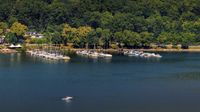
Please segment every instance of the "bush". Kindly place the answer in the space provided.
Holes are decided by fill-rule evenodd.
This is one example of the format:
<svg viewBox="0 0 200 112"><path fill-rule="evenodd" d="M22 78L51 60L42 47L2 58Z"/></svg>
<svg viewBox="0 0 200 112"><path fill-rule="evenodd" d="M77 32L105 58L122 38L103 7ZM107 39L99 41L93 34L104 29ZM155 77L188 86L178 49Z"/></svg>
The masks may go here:
<svg viewBox="0 0 200 112"><path fill-rule="evenodd" d="M200 48L199 44L198 46L189 46L189 49L200 49Z"/></svg>
<svg viewBox="0 0 200 112"><path fill-rule="evenodd" d="M61 54L68 55L69 56L76 55L76 52L72 51L74 50L66 49L68 50L64 50L60 51L63 53Z"/></svg>
<svg viewBox="0 0 200 112"><path fill-rule="evenodd" d="M112 44L110 45L111 49L118 49L119 48L116 44Z"/></svg>
<svg viewBox="0 0 200 112"><path fill-rule="evenodd" d="M171 44L167 44L169 45L166 45L167 50L168 49L171 49L175 46Z"/></svg>
<svg viewBox="0 0 200 112"><path fill-rule="evenodd" d="M162 44L161 43L158 47L165 49L167 48L166 45Z"/></svg>
<svg viewBox="0 0 200 112"><path fill-rule="evenodd" d="M158 47L158 45L154 44L150 44L150 48L155 49L159 48Z"/></svg>
<svg viewBox="0 0 200 112"><path fill-rule="evenodd" d="M174 49L178 49L178 46L177 45L173 45L172 48Z"/></svg>
<svg viewBox="0 0 200 112"><path fill-rule="evenodd" d="M47 39L45 38L32 38L30 41L31 44L40 44L47 43Z"/></svg>

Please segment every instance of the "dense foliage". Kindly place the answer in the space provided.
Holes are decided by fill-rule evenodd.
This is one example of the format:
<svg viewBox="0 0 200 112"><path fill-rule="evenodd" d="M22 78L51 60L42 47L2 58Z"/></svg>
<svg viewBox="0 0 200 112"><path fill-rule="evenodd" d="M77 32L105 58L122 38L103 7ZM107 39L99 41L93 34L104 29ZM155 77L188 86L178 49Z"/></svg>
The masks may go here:
<svg viewBox="0 0 200 112"><path fill-rule="evenodd" d="M0 0L0 21L8 24L6 25L0 22L0 35L4 32L5 27L15 27L17 21L27 26L29 30L34 30L44 32L48 39L54 43L58 44L62 43L66 45L69 43L74 43L74 47L86 47L91 46L95 47L98 45L107 48L113 43L118 43L119 47L148 47L151 43L162 44L180 44L184 45L197 44L200 42L200 0L127 0L7 0L9 1ZM19 36L25 33L20 31L14 35ZM21 29L28 29L24 26L21 26ZM7 35L13 37L12 33Z"/></svg>

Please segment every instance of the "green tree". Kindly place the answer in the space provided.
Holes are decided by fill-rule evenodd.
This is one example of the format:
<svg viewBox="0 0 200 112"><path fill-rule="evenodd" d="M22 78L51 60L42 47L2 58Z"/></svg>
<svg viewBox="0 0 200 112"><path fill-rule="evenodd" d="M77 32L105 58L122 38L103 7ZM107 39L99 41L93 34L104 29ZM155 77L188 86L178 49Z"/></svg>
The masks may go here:
<svg viewBox="0 0 200 112"><path fill-rule="evenodd" d="M184 31L189 32L190 32L198 34L200 30L200 19L196 20L198 21L187 21L183 22L182 26Z"/></svg>
<svg viewBox="0 0 200 112"><path fill-rule="evenodd" d="M158 37L157 40L158 44L171 44L171 40L172 36L171 38L171 33L166 32L162 32Z"/></svg>
<svg viewBox="0 0 200 112"><path fill-rule="evenodd" d="M147 19L148 25L149 23L149 29L148 27L149 32L155 33L153 34L156 36L158 36L160 33L165 32L169 32L171 29L170 24L171 26L170 22L171 23L170 19L167 17L163 17L159 14L154 14L156 15L153 15L148 18Z"/></svg>
<svg viewBox="0 0 200 112"><path fill-rule="evenodd" d="M13 23L13 24L10 29L10 32L14 33L19 37L24 35L28 29L28 27L18 22L17 22Z"/></svg>
<svg viewBox="0 0 200 112"><path fill-rule="evenodd" d="M113 16L110 12L106 11L107 12L101 13L99 21L100 21L100 27L106 29L106 28L110 28L110 26L113 20Z"/></svg>
<svg viewBox="0 0 200 112"><path fill-rule="evenodd" d="M119 12L114 15L113 20L111 24L112 26L111 27L111 31L114 32L122 31L127 30L131 30L133 27L133 25L130 21L129 15L131 14L121 13Z"/></svg>
<svg viewBox="0 0 200 112"><path fill-rule="evenodd" d="M11 16L11 18L10 16L8 20L9 26L12 26L13 23L18 22L18 19L15 17Z"/></svg>
<svg viewBox="0 0 200 112"><path fill-rule="evenodd" d="M47 43L51 43L50 44L52 43L52 37L53 39L52 35L55 33L59 33L62 32L63 28L63 24L61 25L48 25L46 30L45 31L44 35L47 41Z"/></svg>
<svg viewBox="0 0 200 112"><path fill-rule="evenodd" d="M94 31L93 30L91 27L87 26L83 26L78 28L76 33L76 37L80 38L78 40L77 38L78 42L77 41L75 42L80 44L81 44L82 48L84 43L87 49L89 43L90 45L90 42L88 40L89 37L90 39L89 34Z"/></svg>
<svg viewBox="0 0 200 112"><path fill-rule="evenodd" d="M104 48L109 48L111 39L111 35L112 35L109 29L104 29L98 28L96 29L97 35L99 38L100 39L100 43L102 43L103 44Z"/></svg>
<svg viewBox="0 0 200 112"><path fill-rule="evenodd" d="M55 32L51 34L52 40L51 38L52 44L62 44L63 42L60 32Z"/></svg>
<svg viewBox="0 0 200 112"><path fill-rule="evenodd" d="M67 42L73 39L74 35L77 35L75 34L77 29L76 28L72 28L69 24L64 24L64 27L62 33L62 38L64 45L67 45Z"/></svg>
<svg viewBox="0 0 200 112"><path fill-rule="evenodd" d="M181 35L181 39L180 44L182 44L182 46L186 46L186 47L193 44L195 40L195 36L197 36L193 33L187 32L181 32L180 35Z"/></svg>
<svg viewBox="0 0 200 112"><path fill-rule="evenodd" d="M7 23L3 22L0 22L0 35L5 35L6 31L8 28L8 27Z"/></svg>
<svg viewBox="0 0 200 112"><path fill-rule="evenodd" d="M16 44L18 41L18 39L15 33L14 33L8 32L10 33L7 33L5 37L5 41L9 43Z"/></svg>
<svg viewBox="0 0 200 112"><path fill-rule="evenodd" d="M114 37L115 43L116 41L119 47L123 47L125 43L124 44L125 37L124 39L124 35L122 31L118 31L120 32L116 32L114 33Z"/></svg>
<svg viewBox="0 0 200 112"><path fill-rule="evenodd" d="M90 32L89 33L87 37L87 41L90 46L93 45L94 50L96 47L97 44L98 46L99 39L97 35L97 32L94 30L93 30Z"/></svg>
<svg viewBox="0 0 200 112"><path fill-rule="evenodd" d="M31 42L29 43L36 44L42 44L47 43L47 38L35 38L31 39Z"/></svg>
<svg viewBox="0 0 200 112"><path fill-rule="evenodd" d="M139 46L140 48L141 44L141 39L140 35L136 32L128 31L130 30L126 30L122 33L125 33L123 34L125 39L124 42L125 40L125 45L128 47L138 47Z"/></svg>
<svg viewBox="0 0 200 112"><path fill-rule="evenodd" d="M146 32L142 32L140 33L141 39L141 43L143 47L149 47L151 43L153 43L154 42L153 33Z"/></svg>

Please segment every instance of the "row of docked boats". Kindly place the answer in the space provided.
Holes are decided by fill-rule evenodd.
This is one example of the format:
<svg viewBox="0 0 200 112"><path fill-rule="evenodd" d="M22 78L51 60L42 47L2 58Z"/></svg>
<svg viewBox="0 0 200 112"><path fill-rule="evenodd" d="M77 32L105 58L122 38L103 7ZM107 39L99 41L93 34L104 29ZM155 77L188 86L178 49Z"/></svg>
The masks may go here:
<svg viewBox="0 0 200 112"><path fill-rule="evenodd" d="M70 57L62 55L58 53L51 53L44 50L31 50L26 52L32 56L41 58L49 60L66 60L64 61L70 60ZM142 51L131 50L123 52L124 55L132 57L151 58L161 58L163 57L159 54L151 53L144 52ZM112 58L112 55L110 54L108 54L100 52L93 51L87 50L80 50L82 51L77 51L76 54L78 55L87 57L92 58L108 58L108 59Z"/></svg>
<svg viewBox="0 0 200 112"><path fill-rule="evenodd" d="M31 55L32 56L33 56L45 59L52 60L66 60L64 61L70 60L70 57L55 53L50 53L46 51L35 50L33 51L27 51L27 53Z"/></svg>
<svg viewBox="0 0 200 112"><path fill-rule="evenodd" d="M89 57L94 58L112 58L112 55L111 54L107 54L100 52L100 53L93 51L85 50L81 50L83 51L77 51L76 53L77 55Z"/></svg>
<svg viewBox="0 0 200 112"><path fill-rule="evenodd" d="M124 55L137 57L148 58L161 58L163 57L159 54L151 53L146 53L142 51L130 50L131 51L126 51L125 50Z"/></svg>

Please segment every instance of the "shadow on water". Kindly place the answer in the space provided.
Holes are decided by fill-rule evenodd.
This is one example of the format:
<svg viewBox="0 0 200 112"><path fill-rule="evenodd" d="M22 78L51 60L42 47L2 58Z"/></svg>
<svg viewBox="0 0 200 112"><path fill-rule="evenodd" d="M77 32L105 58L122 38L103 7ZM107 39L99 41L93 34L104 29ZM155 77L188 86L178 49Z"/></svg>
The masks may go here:
<svg viewBox="0 0 200 112"><path fill-rule="evenodd" d="M200 59L199 57L200 53L194 53L190 52L192 53L188 52L171 52L161 53L163 52L159 53L163 56L162 61L162 63L168 63L169 64L174 63L178 63L188 61L196 61Z"/></svg>
<svg viewBox="0 0 200 112"><path fill-rule="evenodd" d="M70 60L72 61L70 62L81 63L111 63L112 62L112 58L91 58L84 56L76 56Z"/></svg>
<svg viewBox="0 0 200 112"><path fill-rule="evenodd" d="M69 60L52 60L39 57L27 55L25 54L21 54L23 55L23 59L26 61L34 63L38 63L51 64L57 64L68 63L71 61Z"/></svg>
<svg viewBox="0 0 200 112"><path fill-rule="evenodd" d="M194 94L200 94L200 88L199 84L200 78L200 72L187 72L183 73L178 73L168 77L164 78L165 79L177 82L181 83L180 82L181 80L183 86L184 84L185 86L188 90L188 92L190 92ZM190 88L187 88L188 87Z"/></svg>
<svg viewBox="0 0 200 112"><path fill-rule="evenodd" d="M0 66L1 68L12 67L20 65L23 61L22 60L24 59L22 54L20 53L14 53L12 54L8 54L0 55L0 64L1 62Z"/></svg>
<svg viewBox="0 0 200 112"><path fill-rule="evenodd" d="M69 60L65 60L67 61L61 60L49 60L36 57L32 57L31 61L36 62L41 62L45 64L55 64L68 63L71 61Z"/></svg>
<svg viewBox="0 0 200 112"><path fill-rule="evenodd" d="M191 72L187 73L183 73L175 75L175 77L173 78L180 80L200 80L200 72Z"/></svg>
<svg viewBox="0 0 200 112"><path fill-rule="evenodd" d="M173 80L200 80L200 72L186 72L182 73L178 73L165 77L160 77L159 79Z"/></svg>

